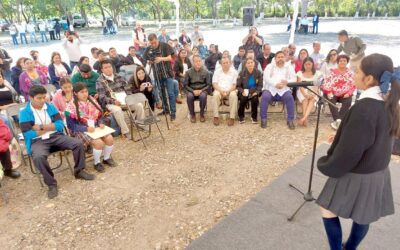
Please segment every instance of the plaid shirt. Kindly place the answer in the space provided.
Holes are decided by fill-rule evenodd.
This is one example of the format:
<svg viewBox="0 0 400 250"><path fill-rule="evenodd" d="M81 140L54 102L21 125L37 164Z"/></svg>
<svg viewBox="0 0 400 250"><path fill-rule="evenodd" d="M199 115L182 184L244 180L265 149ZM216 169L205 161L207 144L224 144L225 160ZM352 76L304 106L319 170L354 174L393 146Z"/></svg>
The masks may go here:
<svg viewBox="0 0 400 250"><path fill-rule="evenodd" d="M108 104L114 104L115 100L112 96L112 92L127 92L125 88L127 87L127 82L122 77L118 75L114 75L114 81L108 80L102 73L98 79L97 78L96 84L96 88L98 95L98 99L100 104L103 109L105 109Z"/></svg>

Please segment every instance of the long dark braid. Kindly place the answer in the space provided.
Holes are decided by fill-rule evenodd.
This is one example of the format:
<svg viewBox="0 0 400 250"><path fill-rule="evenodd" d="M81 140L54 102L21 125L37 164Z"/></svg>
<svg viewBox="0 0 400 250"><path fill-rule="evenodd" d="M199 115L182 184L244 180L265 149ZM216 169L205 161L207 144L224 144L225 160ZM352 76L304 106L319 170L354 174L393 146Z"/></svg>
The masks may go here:
<svg viewBox="0 0 400 250"><path fill-rule="evenodd" d="M78 93L79 92L84 89L87 89L87 87L84 83L80 82L79 82L74 85L73 90L74 94ZM78 98L74 95L74 102L78 118L78 121L80 121L81 117L80 118L79 106L79 102ZM102 109L95 103L91 96L88 96L89 103L90 101L100 112L102 114L104 113Z"/></svg>

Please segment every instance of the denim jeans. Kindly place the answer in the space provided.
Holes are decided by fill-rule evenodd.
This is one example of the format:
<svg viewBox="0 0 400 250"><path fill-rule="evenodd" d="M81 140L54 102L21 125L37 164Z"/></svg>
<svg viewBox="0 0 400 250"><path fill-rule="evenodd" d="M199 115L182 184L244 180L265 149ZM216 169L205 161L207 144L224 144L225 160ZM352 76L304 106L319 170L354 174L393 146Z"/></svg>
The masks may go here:
<svg viewBox="0 0 400 250"><path fill-rule="evenodd" d="M46 31L40 31L41 37L42 42L46 42L44 41L48 42L48 37L47 39Z"/></svg>
<svg viewBox="0 0 400 250"><path fill-rule="evenodd" d="M17 34L13 34L15 35L11 35L12 39L14 45L18 45Z"/></svg>
<svg viewBox="0 0 400 250"><path fill-rule="evenodd" d="M281 97L278 93L274 97L269 90L264 90L262 94L260 109L260 112L261 120L267 120L268 105L274 101L278 102L282 102L285 104L287 111L287 120L289 121L293 121L295 117L295 104L293 96L291 91L289 91L285 92Z"/></svg>
<svg viewBox="0 0 400 250"><path fill-rule="evenodd" d="M26 44L28 44L27 38L25 33L20 33L20 39L22 45L24 42L23 43L24 39Z"/></svg>
<svg viewBox="0 0 400 250"><path fill-rule="evenodd" d="M36 33L35 32L31 32L29 33L30 35L30 43L33 43L34 40L36 43L38 42L36 37Z"/></svg>
<svg viewBox="0 0 400 250"><path fill-rule="evenodd" d="M163 108L164 112L166 112L170 111L171 113L171 117L175 118L176 116L176 89L177 89L176 85L176 81L172 78L164 78L160 80L160 85L161 95L163 103ZM166 91L168 95L169 107L167 100L166 93Z"/></svg>

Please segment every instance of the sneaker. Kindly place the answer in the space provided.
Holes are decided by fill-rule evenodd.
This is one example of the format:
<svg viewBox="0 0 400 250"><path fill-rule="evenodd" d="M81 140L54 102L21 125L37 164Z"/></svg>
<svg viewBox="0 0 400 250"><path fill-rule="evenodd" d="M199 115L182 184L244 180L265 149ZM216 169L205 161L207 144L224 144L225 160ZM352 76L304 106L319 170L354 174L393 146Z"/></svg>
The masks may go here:
<svg viewBox="0 0 400 250"><path fill-rule="evenodd" d="M252 124L257 124L258 122L258 120L256 119L251 118Z"/></svg>
<svg viewBox="0 0 400 250"><path fill-rule="evenodd" d="M244 118L239 118L239 124L244 124L245 122Z"/></svg>
<svg viewBox="0 0 400 250"><path fill-rule="evenodd" d="M331 127L335 130L337 130L339 128L341 121L342 120L338 119L337 120L331 123Z"/></svg>
<svg viewBox="0 0 400 250"><path fill-rule="evenodd" d="M22 175L16 170L12 169L10 170L4 170L4 176L11 177L9 178L16 179L18 178Z"/></svg>
<svg viewBox="0 0 400 250"><path fill-rule="evenodd" d="M94 180L95 178L95 176L86 172L87 171L82 170L76 174L75 173L75 177L78 179L89 180ZM104 171L104 168L103 169Z"/></svg>
<svg viewBox="0 0 400 250"><path fill-rule="evenodd" d="M96 163L94 167L95 169L95 170L101 173L105 172L105 168L104 167L101 163L97 163L97 165Z"/></svg>
<svg viewBox="0 0 400 250"><path fill-rule="evenodd" d="M267 120L261 120L261 128L265 128L263 129L267 128Z"/></svg>
<svg viewBox="0 0 400 250"><path fill-rule="evenodd" d="M213 123L215 126L219 126L220 123L219 118L220 117L215 117L214 116Z"/></svg>
<svg viewBox="0 0 400 250"><path fill-rule="evenodd" d="M290 130L294 130L295 128L294 122L292 121L288 121L287 123L288 127Z"/></svg>
<svg viewBox="0 0 400 250"><path fill-rule="evenodd" d="M229 118L227 122L228 127L229 126L233 126L234 124L234 119L230 118Z"/></svg>
<svg viewBox="0 0 400 250"><path fill-rule="evenodd" d="M48 187L49 188L48 193L48 198L51 199L52 199L58 196L58 190L56 185L53 185Z"/></svg>
<svg viewBox="0 0 400 250"><path fill-rule="evenodd" d="M112 158L110 158L106 160L104 158L103 163L104 164L109 165L111 167L115 167L116 165L116 164Z"/></svg>

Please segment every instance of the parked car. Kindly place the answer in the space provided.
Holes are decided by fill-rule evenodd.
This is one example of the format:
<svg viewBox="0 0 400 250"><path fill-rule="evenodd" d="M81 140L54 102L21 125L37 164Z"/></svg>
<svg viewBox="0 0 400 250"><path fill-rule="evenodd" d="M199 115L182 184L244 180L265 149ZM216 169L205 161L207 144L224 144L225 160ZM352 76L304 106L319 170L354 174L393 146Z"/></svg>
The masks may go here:
<svg viewBox="0 0 400 250"><path fill-rule="evenodd" d="M93 27L101 27L103 26L101 21L97 18L96 17L88 16L88 26Z"/></svg>
<svg viewBox="0 0 400 250"><path fill-rule="evenodd" d="M131 16L122 16L121 21L121 25L124 26L136 26L136 20Z"/></svg>
<svg viewBox="0 0 400 250"><path fill-rule="evenodd" d="M81 27L85 27L87 24L85 20L85 18L84 20L80 14L73 14L72 17L72 22L74 27L80 26ZM65 16L64 15L61 19L61 24L66 24L67 22L67 17Z"/></svg>
<svg viewBox="0 0 400 250"><path fill-rule="evenodd" d="M0 21L0 27L2 32L8 31L10 26L10 24L8 22L4 21Z"/></svg>

